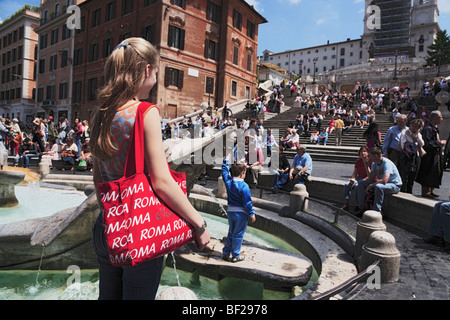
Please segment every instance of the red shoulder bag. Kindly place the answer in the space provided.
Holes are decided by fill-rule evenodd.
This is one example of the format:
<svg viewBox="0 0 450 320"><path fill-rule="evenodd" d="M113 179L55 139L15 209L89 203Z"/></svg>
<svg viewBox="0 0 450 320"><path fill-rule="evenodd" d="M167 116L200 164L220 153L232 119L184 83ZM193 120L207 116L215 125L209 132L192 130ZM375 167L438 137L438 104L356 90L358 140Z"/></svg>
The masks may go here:
<svg viewBox="0 0 450 320"><path fill-rule="evenodd" d="M153 190L149 177L145 174L144 145L144 115L148 109L157 106L142 102L138 107L129 151L127 157L124 175L121 179L110 182L99 183L100 199L103 210L103 217L104 231L109 249L109 260L112 266L134 266L145 261L165 255L185 245L193 240L193 231L190 225L164 204ZM173 178L186 195L186 178L184 173L179 173L169 169Z"/></svg>

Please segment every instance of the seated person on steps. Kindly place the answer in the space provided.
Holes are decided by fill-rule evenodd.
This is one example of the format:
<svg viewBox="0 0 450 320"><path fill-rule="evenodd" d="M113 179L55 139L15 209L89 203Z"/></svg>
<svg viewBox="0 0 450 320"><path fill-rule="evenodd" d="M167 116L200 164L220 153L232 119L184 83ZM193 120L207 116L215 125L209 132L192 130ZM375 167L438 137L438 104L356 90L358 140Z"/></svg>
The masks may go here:
<svg viewBox="0 0 450 320"><path fill-rule="evenodd" d="M298 183L303 184L308 180L310 175L312 171L312 159L310 155L306 151L306 147L302 145L297 145L297 154L294 158L292 165L289 172L289 180L293 180L298 177Z"/></svg>
<svg viewBox="0 0 450 320"><path fill-rule="evenodd" d="M77 145L73 143L73 139L69 138L67 138L67 144L63 144L62 148L61 149L62 153L61 154L61 158L65 163L69 163L71 166L71 171L75 171L74 170L76 155L78 153L78 149ZM64 167L62 170L65 171Z"/></svg>

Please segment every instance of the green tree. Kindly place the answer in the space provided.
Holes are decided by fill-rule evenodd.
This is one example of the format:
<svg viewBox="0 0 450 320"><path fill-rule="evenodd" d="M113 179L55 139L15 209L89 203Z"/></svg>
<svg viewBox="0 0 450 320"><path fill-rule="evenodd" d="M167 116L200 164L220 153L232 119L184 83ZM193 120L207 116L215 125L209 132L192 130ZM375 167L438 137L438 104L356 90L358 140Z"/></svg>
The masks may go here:
<svg viewBox="0 0 450 320"><path fill-rule="evenodd" d="M440 31L436 34L436 38L433 44L428 47L429 50L427 52L429 56L426 60L426 66L438 66L450 63L450 38L447 34L447 30L442 30L444 31Z"/></svg>

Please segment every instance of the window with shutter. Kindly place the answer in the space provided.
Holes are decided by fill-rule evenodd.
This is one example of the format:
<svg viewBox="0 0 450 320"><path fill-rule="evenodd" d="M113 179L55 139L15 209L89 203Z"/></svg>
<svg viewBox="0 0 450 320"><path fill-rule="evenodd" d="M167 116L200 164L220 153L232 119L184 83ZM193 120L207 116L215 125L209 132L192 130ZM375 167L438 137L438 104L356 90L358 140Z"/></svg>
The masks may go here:
<svg viewBox="0 0 450 320"><path fill-rule="evenodd" d="M183 87L184 70L175 69L175 68L166 67L165 69L164 82L164 86L167 87L171 86L178 87L178 89L182 89Z"/></svg>
<svg viewBox="0 0 450 320"><path fill-rule="evenodd" d="M181 50L184 50L185 42L185 30L174 26L173 25L169 25L168 36L168 46L177 48Z"/></svg>
<svg viewBox="0 0 450 320"><path fill-rule="evenodd" d="M210 59L212 59L216 61L218 60L218 52L217 48L218 44L214 41L207 39L205 41L205 58Z"/></svg>
<svg viewBox="0 0 450 320"><path fill-rule="evenodd" d="M170 0L170 3L173 5L180 7L184 9L186 9L186 0Z"/></svg>

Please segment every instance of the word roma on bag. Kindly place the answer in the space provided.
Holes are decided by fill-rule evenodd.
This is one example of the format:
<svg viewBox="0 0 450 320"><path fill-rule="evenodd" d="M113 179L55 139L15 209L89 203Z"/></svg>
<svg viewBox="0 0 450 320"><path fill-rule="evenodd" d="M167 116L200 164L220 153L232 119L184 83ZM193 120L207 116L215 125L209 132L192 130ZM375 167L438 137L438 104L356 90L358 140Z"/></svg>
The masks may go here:
<svg viewBox="0 0 450 320"><path fill-rule="evenodd" d="M119 197L123 200L138 193L145 192L144 185L142 182L138 185L136 184L124 189L120 192L112 191L113 192L101 193L100 195L102 204L108 202L112 200L117 201ZM186 189L186 181L181 181L183 182L177 182L177 183L182 189ZM149 185L147 191L151 191L152 191L151 187ZM159 199L155 198L157 202L155 203L159 205Z"/></svg>
<svg viewBox="0 0 450 320"><path fill-rule="evenodd" d="M127 188L119 192L114 191L100 194L101 202L117 201L119 197L123 200L128 197L135 196L133 210L140 209L161 204L156 196L137 198L138 193L145 193L144 184L140 183ZM110 223L104 226L104 230L106 234L121 232L128 230L132 227L151 222L152 218L149 212L124 219L120 222ZM141 241L160 236L185 227L187 224L185 220L181 218L166 224L140 230L139 240ZM135 259L156 252L155 242L154 244L130 251L124 255L110 255L110 260L119 263L126 261L130 259ZM163 240L161 244L161 250L168 248L187 239L192 238L192 230L188 230L186 236L184 232L176 237ZM108 218L112 216L115 217L123 215L127 217L130 212L128 202L120 205L109 207L106 213ZM117 237L113 239L112 248L118 248L127 246L129 242L133 244L135 235L131 232L126 235ZM162 208L153 215L156 220L161 220L165 218L170 217L173 213Z"/></svg>
<svg viewBox="0 0 450 320"><path fill-rule="evenodd" d="M122 263L127 261L131 259L138 259L140 258L156 252L156 243L151 243L153 244L148 244L143 247L133 249L124 253L109 256L111 263ZM167 249L179 243L181 243L186 239L192 238L192 233L190 229L185 237L185 233L180 234L176 237L162 240L160 251ZM133 243L133 235L131 232L128 236L118 237L113 240L115 245L117 241L117 246L120 247L127 246L129 243Z"/></svg>

